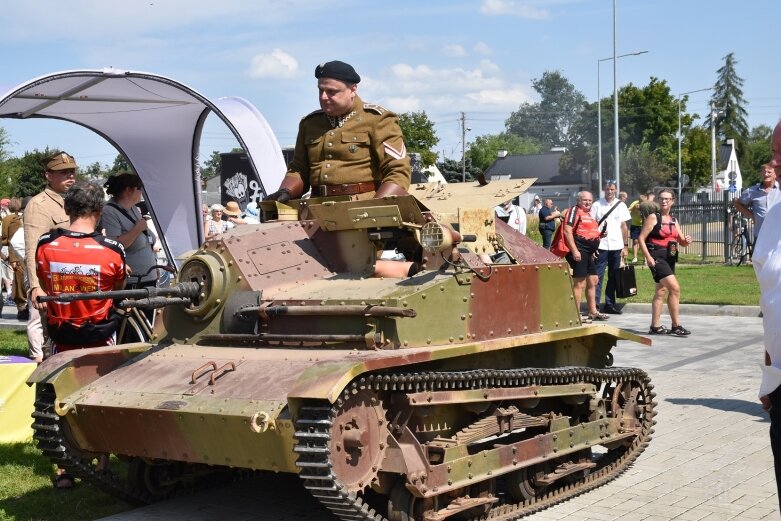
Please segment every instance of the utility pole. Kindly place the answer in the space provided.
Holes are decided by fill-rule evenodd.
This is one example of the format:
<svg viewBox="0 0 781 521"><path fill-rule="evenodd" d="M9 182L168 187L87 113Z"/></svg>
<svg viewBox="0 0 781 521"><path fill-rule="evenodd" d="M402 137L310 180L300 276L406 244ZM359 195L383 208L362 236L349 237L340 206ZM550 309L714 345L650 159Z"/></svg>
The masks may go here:
<svg viewBox="0 0 781 521"><path fill-rule="evenodd" d="M465 120L465 113L461 111L461 117L460 122L461 120L462 142L462 182L466 182L465 159L465 135L466 131Z"/></svg>
<svg viewBox="0 0 781 521"><path fill-rule="evenodd" d="M715 202L716 184L716 150L715 127L715 120L717 116L717 113L714 102L711 102L711 112L710 116L711 124L711 149L712 171L712 187L714 200Z"/></svg>

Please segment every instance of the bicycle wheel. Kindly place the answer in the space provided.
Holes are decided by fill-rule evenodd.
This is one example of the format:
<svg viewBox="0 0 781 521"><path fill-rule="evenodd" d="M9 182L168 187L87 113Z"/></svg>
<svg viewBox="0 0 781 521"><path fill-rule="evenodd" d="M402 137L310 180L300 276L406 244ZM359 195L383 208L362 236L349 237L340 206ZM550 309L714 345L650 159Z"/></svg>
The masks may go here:
<svg viewBox="0 0 781 521"><path fill-rule="evenodd" d="M138 342L145 342L149 341L149 337L145 334L144 329L138 322L138 317L129 314L122 322L117 332L116 344L124 344Z"/></svg>
<svg viewBox="0 0 781 521"><path fill-rule="evenodd" d="M730 258L731 264L739 266L745 262L747 253L745 237L741 236L734 237L730 249Z"/></svg>

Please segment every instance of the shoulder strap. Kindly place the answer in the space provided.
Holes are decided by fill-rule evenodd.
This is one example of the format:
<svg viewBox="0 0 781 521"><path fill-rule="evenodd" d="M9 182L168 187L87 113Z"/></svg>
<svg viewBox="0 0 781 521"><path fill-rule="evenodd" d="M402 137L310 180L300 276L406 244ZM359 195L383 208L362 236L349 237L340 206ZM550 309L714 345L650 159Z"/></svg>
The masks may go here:
<svg viewBox="0 0 781 521"><path fill-rule="evenodd" d="M106 204L113 207L121 213L135 225L137 221L127 210L119 205L112 201ZM144 235L149 236L148 230L143 230Z"/></svg>
<svg viewBox="0 0 781 521"><path fill-rule="evenodd" d="M622 202L618 201L610 208L606 214L602 216L602 218L598 221L598 225L601 225L610 214L610 213Z"/></svg>

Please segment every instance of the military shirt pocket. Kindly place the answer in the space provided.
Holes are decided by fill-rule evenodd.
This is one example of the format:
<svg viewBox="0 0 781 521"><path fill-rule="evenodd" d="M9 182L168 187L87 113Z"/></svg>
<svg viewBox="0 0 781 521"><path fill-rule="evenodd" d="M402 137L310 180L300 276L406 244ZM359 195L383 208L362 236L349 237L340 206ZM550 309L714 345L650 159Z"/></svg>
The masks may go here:
<svg viewBox="0 0 781 521"><path fill-rule="evenodd" d="M323 136L314 136L305 138L305 144L307 152L307 156L310 162L310 164L321 160L321 150L322 146Z"/></svg>
<svg viewBox="0 0 781 521"><path fill-rule="evenodd" d="M352 159L361 159L370 155L370 140L368 132L353 132L351 133L343 133L341 137L342 146L347 152L347 158Z"/></svg>
<svg viewBox="0 0 781 521"><path fill-rule="evenodd" d="M69 218L66 217L65 219L61 219L53 218L54 225L51 229L58 228L66 227L69 223Z"/></svg>

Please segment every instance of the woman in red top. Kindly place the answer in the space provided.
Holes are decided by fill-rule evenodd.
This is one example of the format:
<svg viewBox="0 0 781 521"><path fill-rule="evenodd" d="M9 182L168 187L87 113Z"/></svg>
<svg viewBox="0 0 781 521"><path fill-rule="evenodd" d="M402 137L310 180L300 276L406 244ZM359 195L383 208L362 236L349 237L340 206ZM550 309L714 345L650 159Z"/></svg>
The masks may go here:
<svg viewBox="0 0 781 521"><path fill-rule="evenodd" d="M673 190L665 188L661 190L657 199L660 212L649 214L645 219L639 238L639 243L646 262L652 273L656 285L656 289L652 304L652 322L648 334L672 334L678 336L686 336L691 333L680 324L679 315L680 287L675 275L675 265L678 258L678 246L688 246L692 240L690 235L683 235L677 222L670 214L674 201ZM670 330L661 324L661 315L665 294L667 294L667 304L672 323Z"/></svg>

